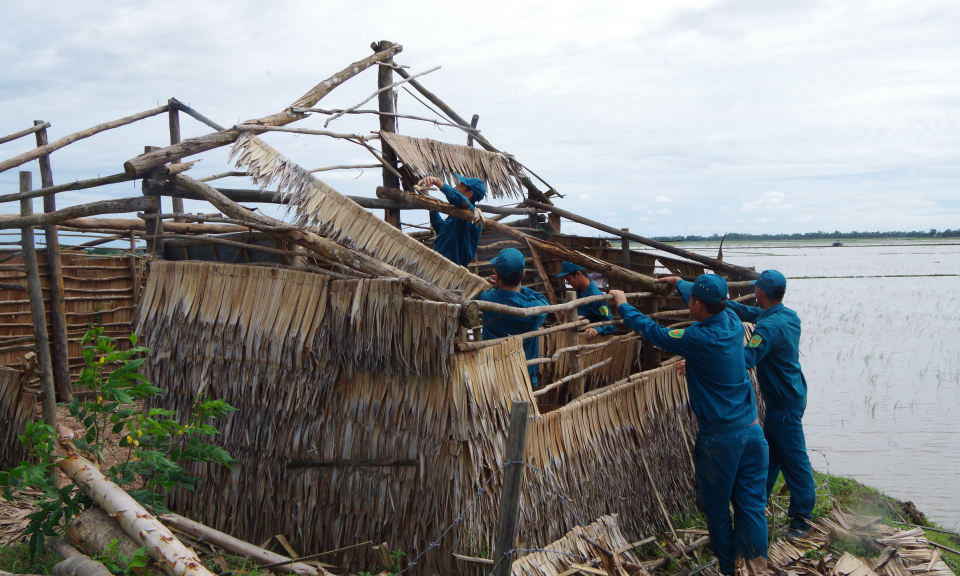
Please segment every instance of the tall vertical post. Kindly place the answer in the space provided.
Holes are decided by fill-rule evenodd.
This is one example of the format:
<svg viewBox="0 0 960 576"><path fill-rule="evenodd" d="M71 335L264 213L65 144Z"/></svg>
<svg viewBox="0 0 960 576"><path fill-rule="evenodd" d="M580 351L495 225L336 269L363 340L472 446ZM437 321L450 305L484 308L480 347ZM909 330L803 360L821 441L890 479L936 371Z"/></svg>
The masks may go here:
<svg viewBox="0 0 960 576"><path fill-rule="evenodd" d="M47 266L50 283L50 352L54 382L57 398L63 402L70 402L73 398L69 365L69 358L66 319L65 290L58 236L56 225L48 225L44 227ZM52 169L49 154L38 158L42 188L53 186ZM51 194L43 197L44 213L56 211L56 196ZM36 132L36 142L38 147L46 145L48 141L48 136L45 128ZM33 125L42 125L46 123L42 120L35 120Z"/></svg>
<svg viewBox="0 0 960 576"><path fill-rule="evenodd" d="M136 259L136 240L134 231L131 229L129 233L130 248L129 265L133 285L132 290L135 305L139 303L139 286Z"/></svg>
<svg viewBox="0 0 960 576"><path fill-rule="evenodd" d="M659 367L660 361L660 352L649 342L645 340L642 343L641 370L651 370ZM657 297L650 297L648 298L642 298L640 302L640 311L646 315L652 314L658 312L658 301Z"/></svg>
<svg viewBox="0 0 960 576"><path fill-rule="evenodd" d="M575 374L583 371L583 358L575 351L567 352L567 363L570 374ZM569 400L577 398L585 392L585 378L581 377L574 380L569 383ZM579 346L579 331L575 329L567 330L567 347L575 346ZM574 308L565 312L565 318L566 322L575 322L579 320L577 308ZM577 298L576 291L566 291L566 301L569 302Z"/></svg>
<svg viewBox="0 0 960 576"><path fill-rule="evenodd" d="M176 106L176 100L172 98L168 100L168 115L170 138L170 145L181 143L179 115L179 110ZM184 213L183 198L171 197L173 213ZM174 222L183 222L182 218L174 218ZM170 163L179 163L181 159L174 159Z"/></svg>
<svg viewBox="0 0 960 576"><path fill-rule="evenodd" d="M630 246L630 240L625 236L621 236L622 264L623 268L629 270L631 269ZM631 284L624 284L623 290L626 292L631 292ZM621 228L625 232L629 232L629 228Z"/></svg>
<svg viewBox="0 0 960 576"><path fill-rule="evenodd" d="M380 112L388 114L396 113L392 89L378 93L378 104ZM382 89L393 84L393 70L388 66L378 65L378 89ZM385 161L396 170L398 166L397 156L385 141L381 139L381 152ZM385 166L382 170L384 187L400 189L400 179ZM396 133L396 116L379 115L380 131ZM400 229L400 210L385 209L385 221ZM382 40L378 43L374 43L376 52L384 51L394 43L387 40ZM389 64L393 64L393 58L384 61Z"/></svg>
<svg viewBox="0 0 960 576"><path fill-rule="evenodd" d="M21 227L21 241L27 277L27 283L40 377L43 422L52 426L56 425L56 397L42 290L40 285L39 270L35 247L34 232L31 226ZM21 193L32 191L32 173L28 171L20 171L19 176ZM32 199L20 199L21 216L27 217L33 214Z"/></svg>
<svg viewBox="0 0 960 576"><path fill-rule="evenodd" d="M509 576L511 572L518 529L520 501L525 468L521 463L525 461L525 454L530 406L528 402L515 401L512 406L507 441L506 462L517 462L504 468L504 479L493 559L495 563L491 576Z"/></svg>
<svg viewBox="0 0 960 576"><path fill-rule="evenodd" d="M164 255L164 245L163 240L158 236L162 235L162 220L158 217L145 219L146 245L146 250L148 254L155 254L158 259L163 259ZM155 169L144 178L142 186L142 191L144 195L148 195L148 179L158 179L157 169ZM162 198L158 198L158 208L149 208L144 210L144 214L148 216L152 215L159 216L162 212ZM159 149L159 147L151 146L144 146L144 152L148 153ZM151 236L157 236L152 239Z"/></svg>
<svg viewBox="0 0 960 576"><path fill-rule="evenodd" d="M479 118L479 114L473 114L470 125L474 128L476 128L478 124ZM474 138L472 134L468 134L467 141L467 146L472 147L474 146Z"/></svg>

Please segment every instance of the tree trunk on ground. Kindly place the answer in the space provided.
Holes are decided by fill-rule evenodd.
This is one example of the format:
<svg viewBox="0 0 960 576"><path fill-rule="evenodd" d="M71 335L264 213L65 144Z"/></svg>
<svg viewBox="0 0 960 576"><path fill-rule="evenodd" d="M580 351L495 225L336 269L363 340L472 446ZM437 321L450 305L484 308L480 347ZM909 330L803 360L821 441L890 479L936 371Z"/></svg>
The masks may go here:
<svg viewBox="0 0 960 576"><path fill-rule="evenodd" d="M67 529L66 538L69 543L80 548L90 555L100 554L115 540L119 541L118 551L125 556L131 557L141 546L126 533L116 520L112 519L102 508L92 508L84 511L73 519Z"/></svg>
<svg viewBox="0 0 960 576"><path fill-rule="evenodd" d="M58 537L54 537L47 540L47 547L65 560L57 564L51 569L52 576L113 576L106 566L81 553L67 542Z"/></svg>

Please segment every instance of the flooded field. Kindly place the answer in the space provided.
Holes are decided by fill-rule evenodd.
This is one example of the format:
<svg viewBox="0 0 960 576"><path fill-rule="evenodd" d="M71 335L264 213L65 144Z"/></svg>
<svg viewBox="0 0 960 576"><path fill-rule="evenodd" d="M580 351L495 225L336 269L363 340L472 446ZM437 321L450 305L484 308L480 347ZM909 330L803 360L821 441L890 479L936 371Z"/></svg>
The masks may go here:
<svg viewBox="0 0 960 576"><path fill-rule="evenodd" d="M898 241L844 241L845 247L831 248L828 240L817 246L810 242L724 243L724 260L741 265L778 269L788 277L787 306L797 310L803 322L801 360L810 390L804 425L814 468L855 478L900 499L912 501L931 518L951 528L960 525L960 276L960 242ZM686 248L716 257L716 243L682 245Z"/></svg>

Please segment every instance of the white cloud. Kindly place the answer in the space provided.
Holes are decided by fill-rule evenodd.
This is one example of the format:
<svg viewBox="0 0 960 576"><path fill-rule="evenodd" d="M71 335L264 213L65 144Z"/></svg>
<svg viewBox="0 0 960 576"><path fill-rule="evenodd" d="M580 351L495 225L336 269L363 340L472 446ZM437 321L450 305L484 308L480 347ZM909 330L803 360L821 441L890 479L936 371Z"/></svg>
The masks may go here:
<svg viewBox="0 0 960 576"><path fill-rule="evenodd" d="M634 205L631 209L632 211L643 210L648 211L646 205L642 204L636 204L638 205Z"/></svg>
<svg viewBox="0 0 960 576"><path fill-rule="evenodd" d="M745 212L750 212L758 209L784 210L785 209L795 209L796 206L785 204L786 194L776 191L773 191L762 194L760 198L743 202L741 210Z"/></svg>
<svg viewBox="0 0 960 576"><path fill-rule="evenodd" d="M655 212L657 214L672 214L672 211L668 209L660 209Z"/></svg>
<svg viewBox="0 0 960 576"><path fill-rule="evenodd" d="M668 197L664 196L660 195L662 196L658 196L655 198L655 202L662 203L670 202L672 200Z"/></svg>
<svg viewBox="0 0 960 576"><path fill-rule="evenodd" d="M726 206L718 206L717 209L720 212L729 212L730 210L730 208Z"/></svg>
<svg viewBox="0 0 960 576"><path fill-rule="evenodd" d="M586 202L591 200L592 196L588 194L581 194L578 196L579 200Z"/></svg>

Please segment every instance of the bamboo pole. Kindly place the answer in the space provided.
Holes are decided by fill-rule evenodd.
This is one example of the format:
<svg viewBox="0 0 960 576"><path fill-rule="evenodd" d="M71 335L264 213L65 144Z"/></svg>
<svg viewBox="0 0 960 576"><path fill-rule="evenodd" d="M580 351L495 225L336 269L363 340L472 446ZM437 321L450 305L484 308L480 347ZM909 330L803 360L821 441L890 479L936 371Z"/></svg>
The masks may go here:
<svg viewBox="0 0 960 576"><path fill-rule="evenodd" d="M51 124L45 122L42 126L34 125L33 127L22 130L9 135L8 136L0 137L0 144L15 140L51 126Z"/></svg>
<svg viewBox="0 0 960 576"><path fill-rule="evenodd" d="M535 316L540 314L562 312L588 304L596 302L612 300L614 296L607 294L591 296L580 298L575 298L564 303L553 305L545 305L527 308L522 308L512 307L497 303L477 301L481 310L486 311L496 312L507 315L521 317ZM627 298L637 297L642 298L654 295L648 292L626 293Z"/></svg>
<svg viewBox="0 0 960 576"><path fill-rule="evenodd" d="M320 83L282 112L259 119L247 121L243 125L268 126L282 126L306 117L304 113L292 111L296 108L309 108L335 88L375 63L391 57L402 50L402 46L394 45L389 49L352 64ZM124 172L133 177L138 177L175 158L183 158L230 144L236 141L240 134L239 130L224 130L196 138L191 138L165 148L133 158L124 163Z"/></svg>
<svg viewBox="0 0 960 576"><path fill-rule="evenodd" d="M614 359L611 357L592 365L574 374L572 374L533 392L534 397L542 395L549 391L554 389L568 382L582 378L589 373L610 363Z"/></svg>
<svg viewBox="0 0 960 576"><path fill-rule="evenodd" d="M133 212L145 210L157 205L157 198L147 197L135 197L115 200L107 200L69 207L40 215L32 215L28 217L9 215L0 215L0 229L5 229L29 227L63 223L70 226L75 225L65 221L72 220L92 215ZM98 219L101 227L104 220Z"/></svg>
<svg viewBox="0 0 960 576"><path fill-rule="evenodd" d="M524 466L530 406L530 402L514 401L511 410L505 457L505 469L503 473L503 489L501 493L498 524L493 558L495 563L491 576L507 576L511 574L518 528L520 501L525 466Z"/></svg>
<svg viewBox="0 0 960 576"><path fill-rule="evenodd" d="M575 399L584 393L585 379L581 377L569 379L571 384L568 388L568 396L570 400ZM572 350L568 353L567 364L572 372L579 373L583 371L583 358L576 354L576 350ZM567 331L567 348L576 348L579 344L579 332L575 330ZM571 322L576 322L579 318L577 307L572 307L566 314ZM576 300L576 291L566 291L566 300L569 302Z"/></svg>
<svg viewBox="0 0 960 576"><path fill-rule="evenodd" d="M669 244L650 239L591 220L562 209L536 201L528 200L526 204L555 213L561 216L577 222L614 235L621 236L648 246L698 262L714 270L722 271L751 279L757 278L760 274L752 269L721 262L715 259L688 251Z"/></svg>
<svg viewBox="0 0 960 576"><path fill-rule="evenodd" d="M395 114L394 103L394 94L391 88L393 83L393 70L391 66L378 66L377 96L379 112L386 114ZM381 140L381 153L382 159L392 170L385 165L382 169L382 179L384 187L393 188L400 188L400 179L396 174L398 167L398 159L395 153L386 141ZM380 132L396 133L396 118L389 115L379 115ZM400 213L398 209L387 208L384 214L384 220L388 223L399 229L401 228ZM394 43L387 40L381 40L380 42L371 44L374 52L381 52ZM383 61L389 64L393 64L393 58ZM349 113L349 109L340 113L342 114ZM337 116L331 116L331 120Z"/></svg>
<svg viewBox="0 0 960 576"><path fill-rule="evenodd" d="M182 111L195 119L217 131L223 131L224 128L198 112L190 106L184 104L175 98L171 98L168 102L171 106L175 106L178 110Z"/></svg>
<svg viewBox="0 0 960 576"><path fill-rule="evenodd" d="M174 98L168 99L168 119L170 138L170 145L178 144L181 140L178 102ZM180 198L172 198L172 210L176 213L184 213L183 200ZM180 163L180 159L173 159L170 164ZM179 219L175 219L174 222L183 222Z"/></svg>
<svg viewBox="0 0 960 576"><path fill-rule="evenodd" d="M43 421L48 425L56 426L56 398L43 298L40 282L33 228L29 226L21 227L22 246L26 271L30 308L37 352L38 369L40 373L40 383ZM24 192L32 189L32 173L28 171L19 171L20 190ZM30 217L33 211L31 199L21 200L21 216L25 218Z"/></svg>
<svg viewBox="0 0 960 576"><path fill-rule="evenodd" d="M610 277L618 278L659 295L665 295L669 289L666 284L657 282L652 278L588 256L565 247L530 236L515 228L486 218L481 223L484 228L504 235L512 239L523 242L529 242L540 252L552 255L589 269L601 272ZM417 196L401 190L378 187L377 196L399 200L457 217L467 221L475 221L475 215L468 210L458 208L432 198Z"/></svg>
<svg viewBox="0 0 960 576"><path fill-rule="evenodd" d="M50 282L50 353L56 394L59 401L68 403L73 400L66 328L66 309L63 273L61 267L60 245L56 225L51 224L44 226L48 272ZM53 186L52 168L49 153L38 158L42 187L48 188ZM43 196L44 214L56 213L56 200L54 195ZM44 148L48 143L46 129L44 128L35 132L37 148ZM35 126L41 126L48 123L41 120L34 120Z"/></svg>
<svg viewBox="0 0 960 576"><path fill-rule="evenodd" d="M0 162L0 173L15 167L49 154L72 143L104 131L131 123L152 116L160 114L167 111L168 106L164 105L160 107L113 121L105 123L71 134L53 142L8 160Z"/></svg>
<svg viewBox="0 0 960 576"><path fill-rule="evenodd" d="M0 203L29 198L40 197L65 191L69 191L85 189L110 184L134 180L132 178L123 173L114 175L64 184L34 190L28 193L4 195L0 196Z"/></svg>
<svg viewBox="0 0 960 576"><path fill-rule="evenodd" d="M475 113L472 117L470 124L472 128L476 129L479 121L479 115ZM474 138L472 134L468 134L467 139L467 146L472 147L474 146Z"/></svg>
<svg viewBox="0 0 960 576"><path fill-rule="evenodd" d="M59 228L65 228L81 232L99 231L108 233L129 232L145 233L145 220L139 219L78 218L65 220L60 223ZM188 234L220 234L242 232L248 231L248 226L187 223L179 223L167 222L164 227L165 231ZM143 198L135 198L140 202ZM1 221L4 216L0 216Z"/></svg>
<svg viewBox="0 0 960 576"><path fill-rule="evenodd" d="M284 127L280 126L266 126L243 124L239 124L232 127L231 130L236 130L240 132L250 132L258 135L267 132L280 132L310 135L326 136L336 139L343 139L361 142L380 139L379 135L375 134L362 136L358 134L340 133L323 130Z"/></svg>

